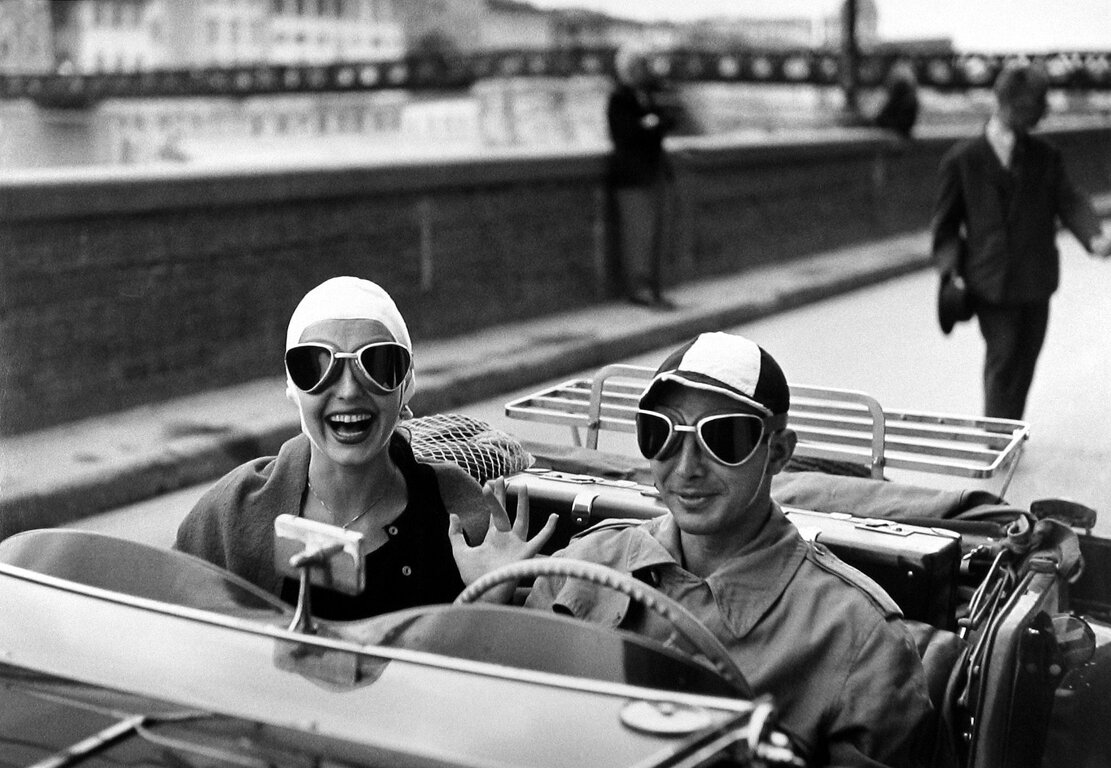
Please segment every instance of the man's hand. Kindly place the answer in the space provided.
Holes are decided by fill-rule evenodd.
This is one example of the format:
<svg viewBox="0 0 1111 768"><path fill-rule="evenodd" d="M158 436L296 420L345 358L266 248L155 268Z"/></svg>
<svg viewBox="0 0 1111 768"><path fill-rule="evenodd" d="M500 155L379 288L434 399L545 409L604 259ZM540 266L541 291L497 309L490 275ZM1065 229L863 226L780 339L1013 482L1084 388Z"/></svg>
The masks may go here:
<svg viewBox="0 0 1111 768"><path fill-rule="evenodd" d="M529 504L527 488L523 485L518 496L516 515L511 525L506 508L505 480L499 478L484 485L483 493L491 507L490 523L483 541L476 546L469 546L465 539L460 518L454 514L450 515L448 533L457 567L465 584L469 585L483 575L504 565L533 557L547 542L555 531L559 516L553 512L543 528L531 540L527 539L529 526ZM489 591L484 598L486 601L508 603L516 584L507 583Z"/></svg>

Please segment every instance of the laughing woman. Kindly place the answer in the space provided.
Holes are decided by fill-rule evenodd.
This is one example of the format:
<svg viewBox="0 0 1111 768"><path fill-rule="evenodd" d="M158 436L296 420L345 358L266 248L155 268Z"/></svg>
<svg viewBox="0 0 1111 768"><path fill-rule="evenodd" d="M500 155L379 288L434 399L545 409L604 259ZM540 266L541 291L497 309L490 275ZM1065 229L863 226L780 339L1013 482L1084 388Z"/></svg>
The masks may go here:
<svg viewBox="0 0 1111 768"><path fill-rule="evenodd" d="M415 388L412 347L406 324L389 295L375 283L354 277L335 277L310 290L296 308L288 324L285 358L287 393L299 408L302 433L283 444L277 456L257 459L232 470L200 499L179 527L175 547L219 565L293 603L297 596L297 582L279 575L274 566L273 521L281 513L301 516L363 533L368 550L366 592L353 598L324 588L313 587L313 613L333 620L357 619L420 605L451 602L465 586L490 568L535 554L554 529L554 518L532 541L526 541L527 505L513 526L490 488L483 488L458 466L448 463L417 463L399 421ZM470 546L453 549L448 530L463 531Z"/></svg>

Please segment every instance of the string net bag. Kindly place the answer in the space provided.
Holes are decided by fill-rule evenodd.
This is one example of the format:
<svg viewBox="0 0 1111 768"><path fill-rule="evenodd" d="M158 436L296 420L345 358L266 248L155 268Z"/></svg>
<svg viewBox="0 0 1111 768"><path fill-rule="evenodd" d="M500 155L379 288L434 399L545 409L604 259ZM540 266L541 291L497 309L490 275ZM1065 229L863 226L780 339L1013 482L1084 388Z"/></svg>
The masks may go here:
<svg viewBox="0 0 1111 768"><path fill-rule="evenodd" d="M489 480L528 469L534 460L517 439L483 421L459 414L434 414L407 419L403 424L410 434L410 441L415 458L423 462L446 461L454 463L464 469L481 484Z"/></svg>

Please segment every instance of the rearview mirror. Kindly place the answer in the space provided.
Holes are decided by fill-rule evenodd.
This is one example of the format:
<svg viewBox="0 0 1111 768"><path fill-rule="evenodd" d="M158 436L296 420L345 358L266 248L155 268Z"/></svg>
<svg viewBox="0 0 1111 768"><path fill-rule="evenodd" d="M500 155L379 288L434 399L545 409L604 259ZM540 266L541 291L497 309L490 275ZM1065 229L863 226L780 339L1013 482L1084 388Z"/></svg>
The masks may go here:
<svg viewBox="0 0 1111 768"><path fill-rule="evenodd" d="M316 628L312 615L310 585L321 586L351 595L361 594L365 588L365 548L363 535L339 527L282 513L274 521L275 535L274 550L275 566L278 573L298 579L299 583L297 608L288 630L306 634L315 634Z"/></svg>
<svg viewBox="0 0 1111 768"><path fill-rule="evenodd" d="M362 534L331 525L282 513L274 521L275 538L274 555L276 568L279 573L296 579L300 577L303 570L308 569L310 583L351 595L361 594L365 588L365 557L364 538Z"/></svg>

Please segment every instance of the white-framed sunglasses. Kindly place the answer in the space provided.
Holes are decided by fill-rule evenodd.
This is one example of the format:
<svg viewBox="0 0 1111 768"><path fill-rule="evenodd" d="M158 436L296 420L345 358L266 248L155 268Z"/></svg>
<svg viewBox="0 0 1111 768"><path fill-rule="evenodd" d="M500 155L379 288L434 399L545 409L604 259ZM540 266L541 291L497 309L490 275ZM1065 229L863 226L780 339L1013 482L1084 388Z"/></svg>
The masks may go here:
<svg viewBox="0 0 1111 768"><path fill-rule="evenodd" d="M732 413L711 415L700 419L693 425L679 424L665 414L655 411L638 409L635 416L637 441L641 454L650 460L666 460L679 448L682 433L693 433L701 449L717 462L726 466L739 466L750 459L769 432L764 417L749 413Z"/></svg>
<svg viewBox="0 0 1111 768"><path fill-rule="evenodd" d="M353 352L343 352L325 343L313 342L299 344L289 348L285 354L285 367L295 387L308 394L315 394L327 389L342 369L342 360L351 360L360 374L373 389L386 393L394 391L400 387L408 374L412 364L411 352L404 346L395 342L377 342L366 345Z"/></svg>

